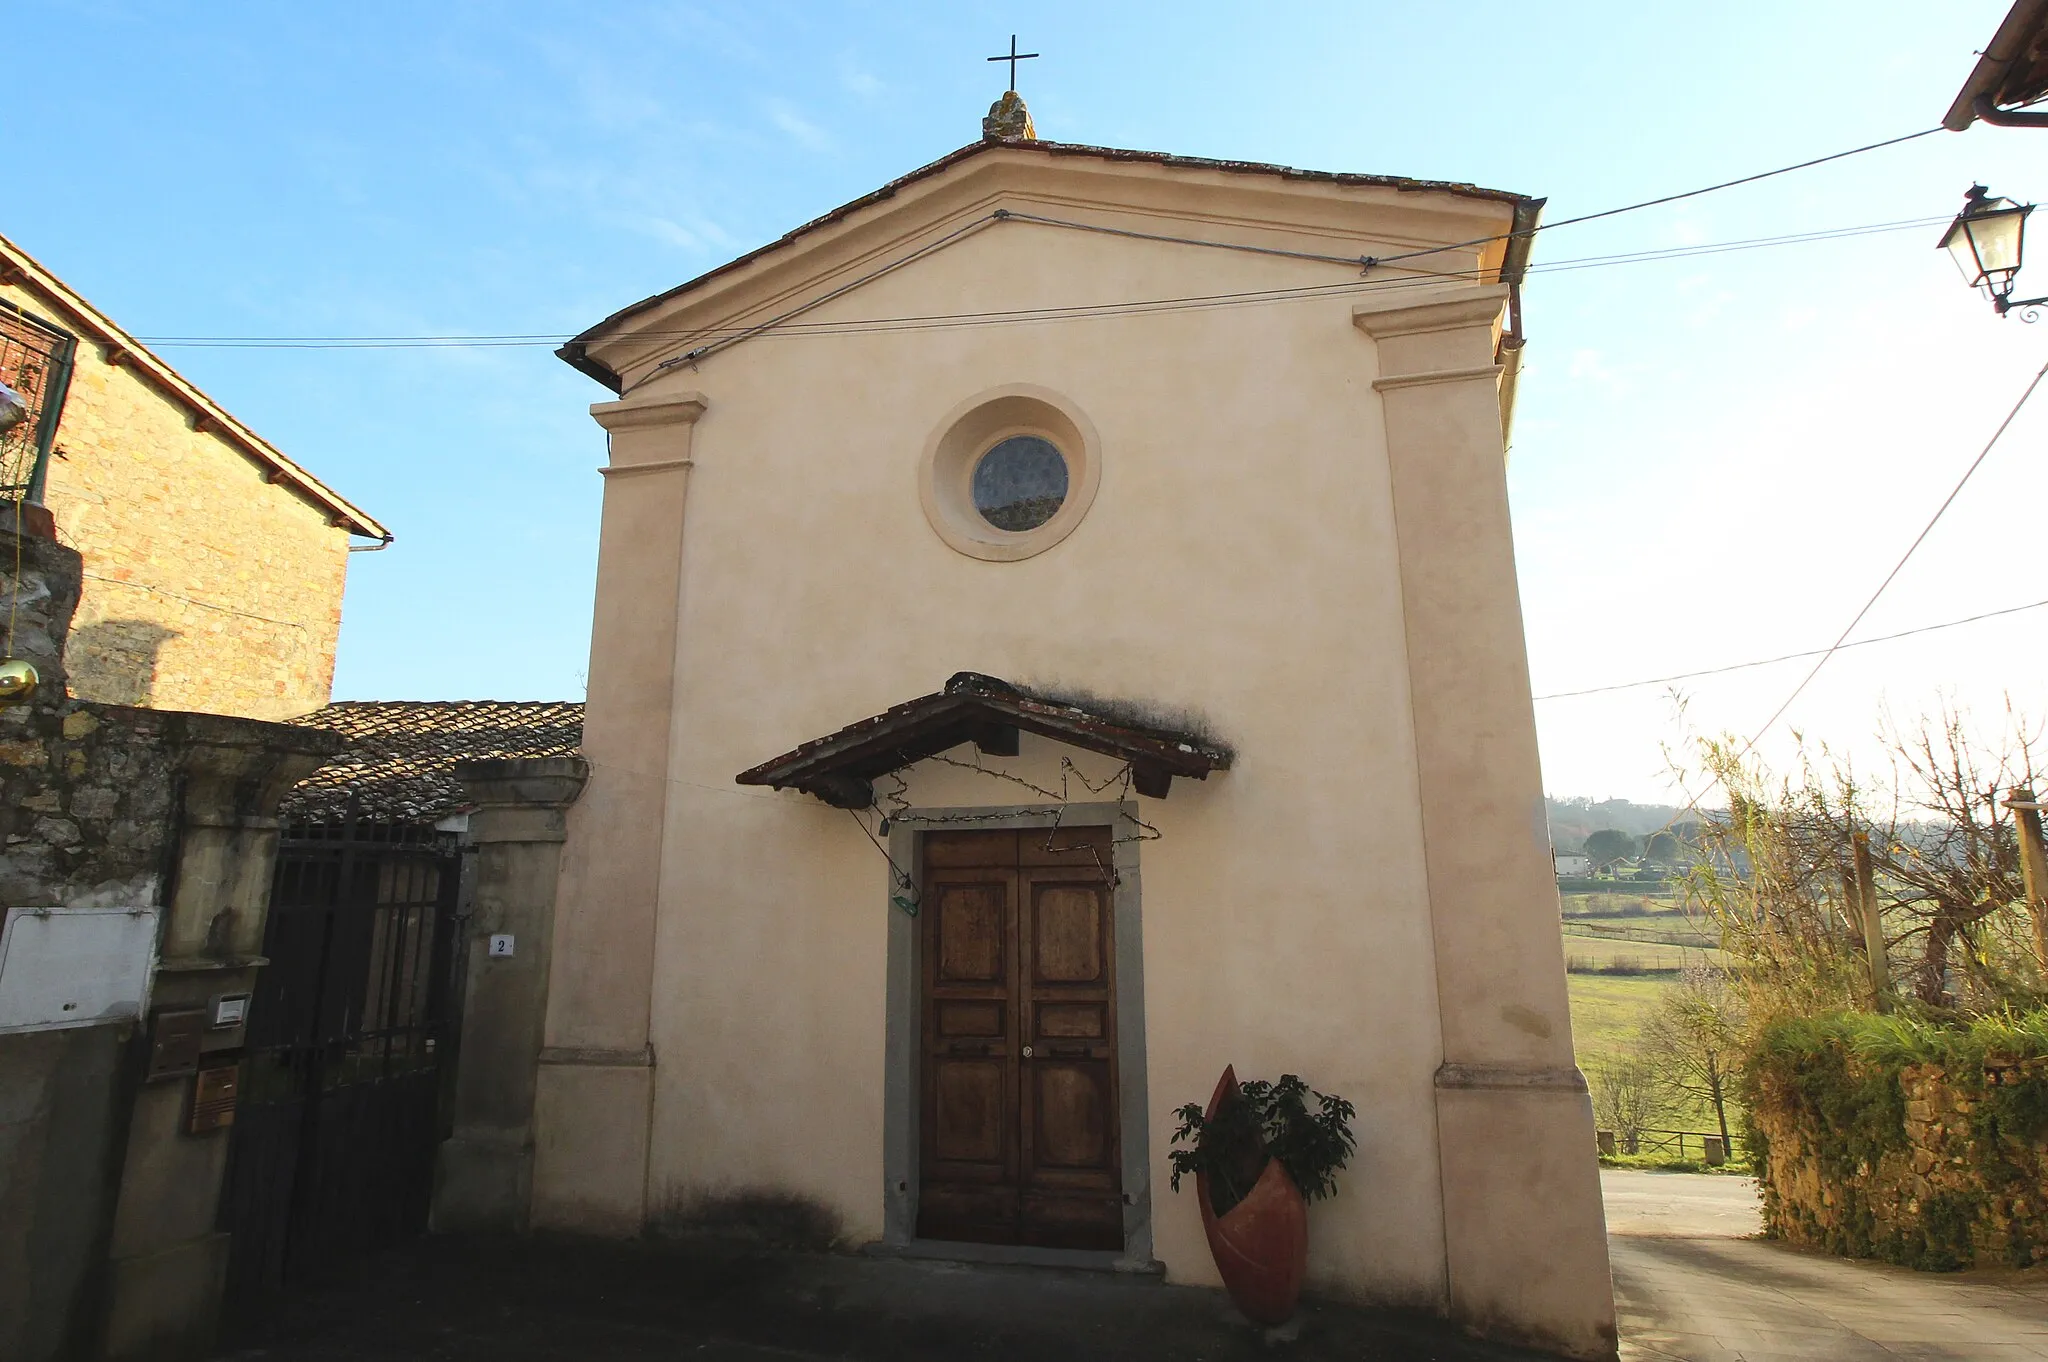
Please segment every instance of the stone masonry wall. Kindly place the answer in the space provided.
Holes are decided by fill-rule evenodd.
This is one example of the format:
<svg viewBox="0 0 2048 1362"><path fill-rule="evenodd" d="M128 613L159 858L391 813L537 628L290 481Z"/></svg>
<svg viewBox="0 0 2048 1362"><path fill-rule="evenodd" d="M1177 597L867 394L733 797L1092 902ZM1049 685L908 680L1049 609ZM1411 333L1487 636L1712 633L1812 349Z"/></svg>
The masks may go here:
<svg viewBox="0 0 2048 1362"><path fill-rule="evenodd" d="M1984 1074L1952 1074L1936 1064L1906 1065L1897 1072L1898 1093L1903 1100L1902 1138L1845 1157L1840 1146L1794 1106L1768 1100L1751 1113L1769 1148L1764 1178L1766 1227L1774 1237L1851 1256L1875 1257L1936 1270L1978 1265L2026 1266L2048 1260L2048 1140L2039 1127L2048 1096L2048 1059L2032 1059Z"/></svg>
<svg viewBox="0 0 2048 1362"><path fill-rule="evenodd" d="M217 434L194 429L189 411L130 367L107 363L102 348L82 339L48 474L45 501L56 518L59 538L86 558L84 591L68 649L75 695L102 702L275 719L308 712L329 700L347 564L347 531L329 526L324 512L287 488L263 482L263 468ZM66 317L32 290L6 285L0 295L44 319L66 326Z"/></svg>
<svg viewBox="0 0 2048 1362"><path fill-rule="evenodd" d="M23 538L18 592L14 536L0 531L0 608L14 601L16 652L36 665L43 679L32 703L0 711L0 905L41 907L156 904L173 838L178 756L163 730L185 716L79 701L65 695L66 676L58 645L79 597L79 560L70 550L43 540Z"/></svg>

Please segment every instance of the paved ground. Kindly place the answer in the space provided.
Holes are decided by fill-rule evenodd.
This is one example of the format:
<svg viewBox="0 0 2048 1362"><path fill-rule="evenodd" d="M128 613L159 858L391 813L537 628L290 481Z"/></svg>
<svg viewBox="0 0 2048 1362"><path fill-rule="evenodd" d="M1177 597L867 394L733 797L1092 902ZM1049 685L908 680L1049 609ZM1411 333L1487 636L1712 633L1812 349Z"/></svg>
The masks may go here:
<svg viewBox="0 0 2048 1362"><path fill-rule="evenodd" d="M741 1253L704 1247L573 1244L536 1237L528 1240L431 1238L381 1258L348 1278L293 1293L234 1323L224 1351L245 1362L631 1362L1012 1362L1238 1362L1340 1358L1350 1362L1536 1362L1535 1354L1474 1343L1434 1320L1371 1314L1327 1305L1305 1307L1296 1340L1272 1342L1237 1316L1220 1293L1104 1273L957 1265L824 1255Z"/></svg>
<svg viewBox="0 0 2048 1362"><path fill-rule="evenodd" d="M1800 1251L1751 1237L1759 1228L1753 1183L1734 1177L1606 1170L1603 1174L1623 1356L1633 1362L1875 1362L2004 1362L2008 1359L2048 1359L2048 1270L1930 1274Z"/></svg>
<svg viewBox="0 0 2048 1362"><path fill-rule="evenodd" d="M542 1239L429 1239L388 1255L343 1278L241 1312L225 1342L228 1356L248 1362L649 1362L1039 1362L1240 1362L1278 1358L1359 1362L1527 1362L1533 1355L1471 1342L1437 1322L1316 1305L1304 1308L1298 1339L1277 1342L1243 1322L1219 1293L1097 1273L759 1252L701 1245L610 1245ZM1759 1228L1753 1184L1738 1177L1609 1171L1603 1174L1623 1357L1633 1362L1983 1362L2048 1358L2048 1269L1932 1275L1793 1250L1752 1237Z"/></svg>

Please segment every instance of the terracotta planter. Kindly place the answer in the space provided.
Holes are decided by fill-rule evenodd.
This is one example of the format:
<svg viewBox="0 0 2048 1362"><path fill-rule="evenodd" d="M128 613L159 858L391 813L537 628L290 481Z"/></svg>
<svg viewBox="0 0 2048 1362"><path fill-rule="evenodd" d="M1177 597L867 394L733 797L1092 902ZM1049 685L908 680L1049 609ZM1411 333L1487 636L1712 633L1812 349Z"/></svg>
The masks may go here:
<svg viewBox="0 0 2048 1362"><path fill-rule="evenodd" d="M1197 1197L1211 1253L1231 1299L1249 1320L1272 1327L1284 1323L1296 1309L1305 1273L1307 1253L1306 1201L1281 1162L1269 1158L1249 1194L1220 1218L1214 1212L1207 1172L1197 1173ZM1239 1100L1234 1068L1226 1067L1207 1108L1206 1116L1212 1119L1224 1103Z"/></svg>

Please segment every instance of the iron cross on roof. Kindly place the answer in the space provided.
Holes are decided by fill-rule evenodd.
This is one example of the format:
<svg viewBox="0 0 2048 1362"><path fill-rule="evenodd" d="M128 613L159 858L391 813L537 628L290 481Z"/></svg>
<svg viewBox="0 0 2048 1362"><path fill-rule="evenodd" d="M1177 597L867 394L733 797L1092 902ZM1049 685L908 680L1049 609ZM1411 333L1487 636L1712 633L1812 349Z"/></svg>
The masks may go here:
<svg viewBox="0 0 2048 1362"><path fill-rule="evenodd" d="M1010 67L1008 89L1013 92L1016 87L1016 63L1021 60L1038 58L1040 53L1018 53L1017 48L1017 36L1013 34L1010 41L1010 50L1008 54L988 57L986 60L990 62L1008 62Z"/></svg>

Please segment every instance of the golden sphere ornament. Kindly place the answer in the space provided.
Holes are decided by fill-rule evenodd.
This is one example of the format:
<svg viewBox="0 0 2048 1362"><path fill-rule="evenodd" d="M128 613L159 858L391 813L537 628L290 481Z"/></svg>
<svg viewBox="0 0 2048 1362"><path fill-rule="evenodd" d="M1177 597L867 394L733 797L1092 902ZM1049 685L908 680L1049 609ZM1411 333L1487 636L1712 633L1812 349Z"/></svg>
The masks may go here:
<svg viewBox="0 0 2048 1362"><path fill-rule="evenodd" d="M0 707L18 706L29 702L36 692L40 679L36 668L24 659L7 659L0 662Z"/></svg>

